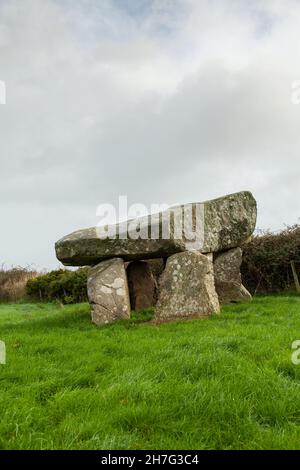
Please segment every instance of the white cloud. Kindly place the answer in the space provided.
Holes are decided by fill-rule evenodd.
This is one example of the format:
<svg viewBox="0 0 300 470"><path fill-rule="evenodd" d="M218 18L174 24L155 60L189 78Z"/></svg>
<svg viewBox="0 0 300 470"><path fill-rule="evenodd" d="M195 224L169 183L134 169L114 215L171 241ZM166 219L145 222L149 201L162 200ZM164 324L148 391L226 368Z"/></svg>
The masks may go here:
<svg viewBox="0 0 300 470"><path fill-rule="evenodd" d="M56 239L74 229L96 223L96 207L103 202L115 203L120 194L128 194L130 202L153 203L172 203L204 199L243 189L251 189L259 202L259 226L278 229L284 223L295 223L299 217L297 198L299 167L299 129L300 107L291 104L291 83L300 78L300 40L299 36L300 4L294 0L268 2L227 0L145 1L137 11L135 2L81 0L77 2L46 0L2 0L0 8L0 77L7 85L7 104L0 107L0 131L1 153L0 195L2 222L0 259L7 263L22 264L34 263L41 266L57 266L53 245Z"/></svg>

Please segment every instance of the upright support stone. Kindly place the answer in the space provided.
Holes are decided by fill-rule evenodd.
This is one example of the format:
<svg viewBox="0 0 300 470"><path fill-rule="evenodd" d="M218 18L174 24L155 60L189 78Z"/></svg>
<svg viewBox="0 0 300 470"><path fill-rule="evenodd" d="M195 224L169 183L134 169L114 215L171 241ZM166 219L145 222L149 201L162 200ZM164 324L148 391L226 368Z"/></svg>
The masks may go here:
<svg viewBox="0 0 300 470"><path fill-rule="evenodd" d="M130 303L126 272L123 259L118 258L114 258L100 263L91 269L87 284L89 301L92 309L92 321L98 325L110 323L120 319L125 319L130 317Z"/></svg>
<svg viewBox="0 0 300 470"><path fill-rule="evenodd" d="M242 252L241 248L235 248L216 256L214 263L214 270L216 290L221 304L231 303L251 300L252 296L242 284L240 269L242 261Z"/></svg>
<svg viewBox="0 0 300 470"><path fill-rule="evenodd" d="M168 258L165 270L161 276L159 286L158 302L156 308L156 321L164 321L184 318L203 317L219 312L219 304L217 294L215 290L213 270L213 263L209 256L206 256L197 252L183 252L172 256Z"/></svg>
<svg viewBox="0 0 300 470"><path fill-rule="evenodd" d="M147 261L146 261L153 276L157 284L161 275L165 268L166 261L167 260L162 258L158 258L156 259L147 259Z"/></svg>
<svg viewBox="0 0 300 470"><path fill-rule="evenodd" d="M131 308L134 310L142 310L150 307L154 307L156 303L156 282L152 273L150 267L148 263L144 261L134 261L129 264L127 268L127 276L130 298Z"/></svg>

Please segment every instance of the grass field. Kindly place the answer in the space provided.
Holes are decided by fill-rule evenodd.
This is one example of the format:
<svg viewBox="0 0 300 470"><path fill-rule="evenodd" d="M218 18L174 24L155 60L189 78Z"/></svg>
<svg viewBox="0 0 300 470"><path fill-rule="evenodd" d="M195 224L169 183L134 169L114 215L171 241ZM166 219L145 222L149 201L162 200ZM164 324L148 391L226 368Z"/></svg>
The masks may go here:
<svg viewBox="0 0 300 470"><path fill-rule="evenodd" d="M252 304L225 306L221 315L209 319L156 325L137 322L138 316L134 320L103 327L95 327L90 322L88 305L82 304L63 308L49 304L0 305L0 339L5 341L7 349L7 365L0 365L0 449L300 449L300 367L291 363L291 343L300 337L300 297L257 297Z"/></svg>

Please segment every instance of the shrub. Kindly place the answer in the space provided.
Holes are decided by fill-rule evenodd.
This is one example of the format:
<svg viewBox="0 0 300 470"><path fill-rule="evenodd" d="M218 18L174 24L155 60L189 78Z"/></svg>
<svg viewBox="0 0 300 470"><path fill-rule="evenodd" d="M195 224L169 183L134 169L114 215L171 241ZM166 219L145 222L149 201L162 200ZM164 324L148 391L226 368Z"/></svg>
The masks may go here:
<svg viewBox="0 0 300 470"><path fill-rule="evenodd" d="M56 270L30 280L27 283L27 294L32 300L49 301L59 301L66 304L78 303L87 301L87 277L89 268L82 268L75 271L65 270Z"/></svg>
<svg viewBox="0 0 300 470"><path fill-rule="evenodd" d="M294 261L298 271L300 267L300 226L296 225L286 229L279 234L267 233L253 237L251 241L243 246L244 253L242 266L241 270L244 284L253 294L257 292L264 293L277 292L295 287L291 267L291 261Z"/></svg>
<svg viewBox="0 0 300 470"><path fill-rule="evenodd" d="M26 290L26 284L28 280L33 278L37 276L37 272L25 268L17 267L16 268L6 269L0 269L0 302L15 302L21 300L25 296Z"/></svg>

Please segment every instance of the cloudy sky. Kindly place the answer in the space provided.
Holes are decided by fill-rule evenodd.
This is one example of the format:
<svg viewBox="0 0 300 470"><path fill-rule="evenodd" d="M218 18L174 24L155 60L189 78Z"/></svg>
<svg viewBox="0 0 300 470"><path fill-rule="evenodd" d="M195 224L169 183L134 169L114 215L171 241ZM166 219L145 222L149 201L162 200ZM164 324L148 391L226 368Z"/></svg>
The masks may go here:
<svg viewBox="0 0 300 470"><path fill-rule="evenodd" d="M50 268L58 266L54 251L54 242L72 230L97 224L96 209L99 204L108 203L117 204L119 195L127 195L129 204L175 203L205 200L244 189L250 189L257 199L259 207L258 227L276 229L297 222L300 215L298 195L300 160L300 106L292 96L292 85L300 76L300 1L294 0L0 0L0 79L6 83L7 105L0 105L0 192L1 228L0 263Z"/></svg>

